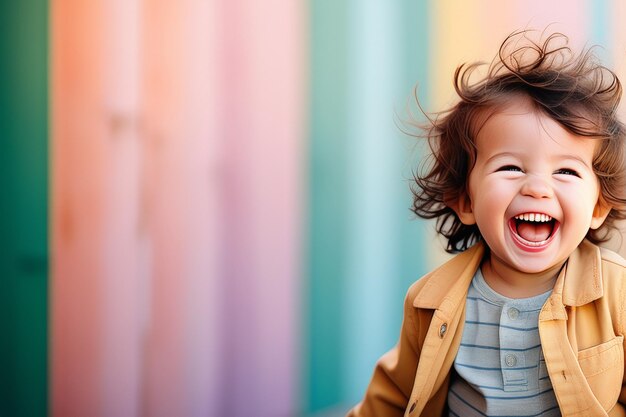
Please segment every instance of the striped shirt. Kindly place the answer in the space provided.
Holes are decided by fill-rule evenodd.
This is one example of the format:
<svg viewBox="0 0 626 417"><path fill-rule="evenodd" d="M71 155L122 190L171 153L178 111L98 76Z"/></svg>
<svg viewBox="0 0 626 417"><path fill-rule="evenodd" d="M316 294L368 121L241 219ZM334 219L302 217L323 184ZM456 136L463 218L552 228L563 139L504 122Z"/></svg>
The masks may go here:
<svg viewBox="0 0 626 417"><path fill-rule="evenodd" d="M465 326L460 347L454 363L455 374L449 390L448 403L450 416L537 416L548 417L561 415L543 359L538 329L538 314L551 292L524 299L511 299L498 294L487 285L479 269L474 277L467 296Z"/></svg>

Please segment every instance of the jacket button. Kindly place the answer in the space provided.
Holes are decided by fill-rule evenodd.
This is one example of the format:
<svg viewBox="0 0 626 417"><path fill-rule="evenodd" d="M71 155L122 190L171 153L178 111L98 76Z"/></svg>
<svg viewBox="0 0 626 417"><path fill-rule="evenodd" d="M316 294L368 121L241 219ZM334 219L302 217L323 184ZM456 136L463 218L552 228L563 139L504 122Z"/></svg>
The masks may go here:
<svg viewBox="0 0 626 417"><path fill-rule="evenodd" d="M411 413L415 410L416 406L416 402L413 402L409 410L409 413Z"/></svg>
<svg viewBox="0 0 626 417"><path fill-rule="evenodd" d="M447 323L443 323L440 327L439 332L439 337L442 338L443 338L447 330Z"/></svg>

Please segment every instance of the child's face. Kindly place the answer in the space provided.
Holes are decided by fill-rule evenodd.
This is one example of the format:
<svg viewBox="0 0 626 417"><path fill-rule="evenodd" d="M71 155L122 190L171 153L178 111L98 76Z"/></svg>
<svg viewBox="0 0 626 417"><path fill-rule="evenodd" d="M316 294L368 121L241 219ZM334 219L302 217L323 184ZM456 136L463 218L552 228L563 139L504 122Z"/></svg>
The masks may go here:
<svg viewBox="0 0 626 417"><path fill-rule="evenodd" d="M590 228L598 228L609 213L609 208L599 204L599 181L591 166L598 140L578 136L569 132L545 114L533 110L528 102L521 98L515 98L513 103L490 117L477 135L477 159L469 178L469 199L461 198L456 210L464 224L476 224L495 258L516 270L529 273L542 272L565 261L583 239Z"/></svg>

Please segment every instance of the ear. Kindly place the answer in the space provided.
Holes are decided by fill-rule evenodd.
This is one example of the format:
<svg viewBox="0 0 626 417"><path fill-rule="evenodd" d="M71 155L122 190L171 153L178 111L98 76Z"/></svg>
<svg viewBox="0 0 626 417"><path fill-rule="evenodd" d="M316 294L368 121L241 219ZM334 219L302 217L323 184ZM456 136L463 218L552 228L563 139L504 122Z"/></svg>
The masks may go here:
<svg viewBox="0 0 626 417"><path fill-rule="evenodd" d="M592 216L590 227L592 229L598 229L604 222L606 218L609 214L612 208L600 195L593 211Z"/></svg>
<svg viewBox="0 0 626 417"><path fill-rule="evenodd" d="M446 201L446 205L455 211L461 222L466 225L472 225L476 223L476 222L470 197L464 192L457 198L452 200Z"/></svg>

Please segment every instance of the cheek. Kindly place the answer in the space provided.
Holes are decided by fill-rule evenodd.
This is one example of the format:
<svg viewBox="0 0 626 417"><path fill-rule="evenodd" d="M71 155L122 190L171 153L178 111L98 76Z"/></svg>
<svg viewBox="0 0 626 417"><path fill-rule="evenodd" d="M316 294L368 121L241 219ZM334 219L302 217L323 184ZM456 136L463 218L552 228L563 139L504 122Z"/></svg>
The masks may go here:
<svg viewBox="0 0 626 417"><path fill-rule="evenodd" d="M495 208L505 206L509 203L511 199L516 193L515 185L509 182L500 180L485 180L479 187L479 192L476 193L476 200L482 204L491 206Z"/></svg>
<svg viewBox="0 0 626 417"><path fill-rule="evenodd" d="M479 191L471 194L472 208L477 220L480 224L486 224L492 227L495 223L500 224L504 216L511 201L511 195L510 188L504 187L497 182L488 183L484 182Z"/></svg>
<svg viewBox="0 0 626 417"><path fill-rule="evenodd" d="M591 186L585 188L562 193L560 199L561 206L565 217L571 217L575 220L580 221L582 225L592 218L593 214L599 194L597 188ZM584 204L580 203L584 200Z"/></svg>

